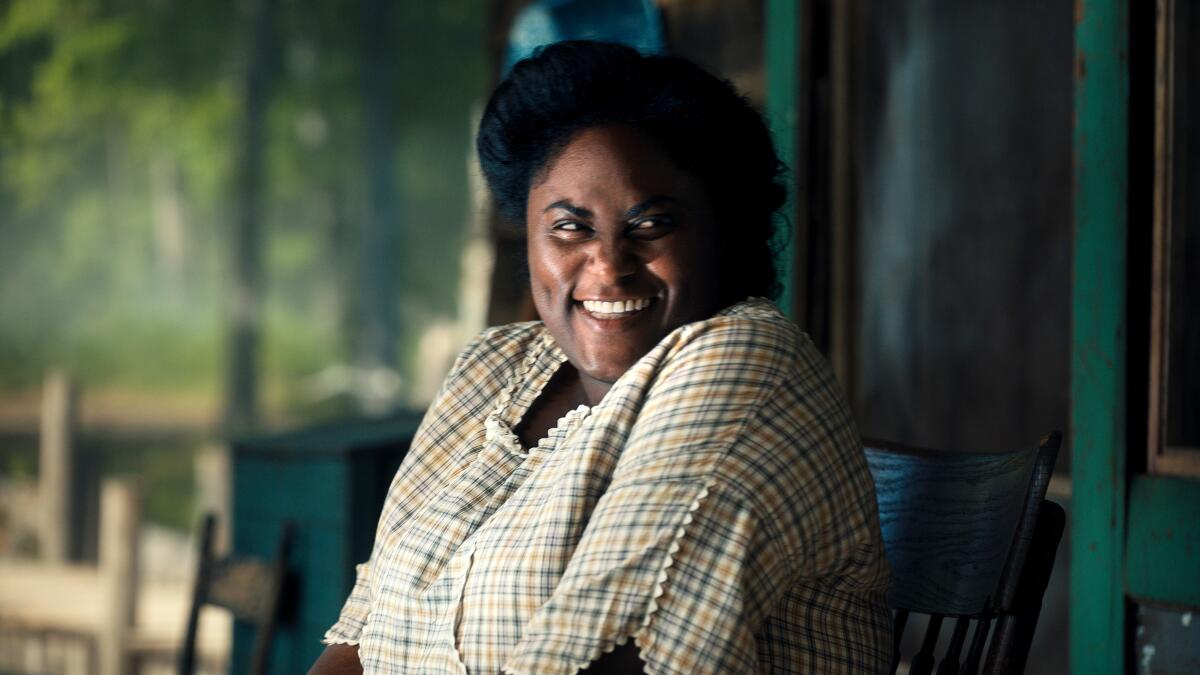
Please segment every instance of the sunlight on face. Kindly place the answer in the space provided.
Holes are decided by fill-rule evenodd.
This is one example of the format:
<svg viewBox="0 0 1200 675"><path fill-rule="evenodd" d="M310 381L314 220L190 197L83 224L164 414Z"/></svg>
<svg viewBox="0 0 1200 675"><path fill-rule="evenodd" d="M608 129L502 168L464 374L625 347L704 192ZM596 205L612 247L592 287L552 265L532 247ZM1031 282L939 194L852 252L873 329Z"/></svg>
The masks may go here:
<svg viewBox="0 0 1200 675"><path fill-rule="evenodd" d="M717 310L715 223L712 204L697 179L679 169L644 133L622 126L603 126L580 131L551 163L530 189L526 217L531 289L540 316L581 377L590 395L603 392L672 329L709 316Z"/></svg>

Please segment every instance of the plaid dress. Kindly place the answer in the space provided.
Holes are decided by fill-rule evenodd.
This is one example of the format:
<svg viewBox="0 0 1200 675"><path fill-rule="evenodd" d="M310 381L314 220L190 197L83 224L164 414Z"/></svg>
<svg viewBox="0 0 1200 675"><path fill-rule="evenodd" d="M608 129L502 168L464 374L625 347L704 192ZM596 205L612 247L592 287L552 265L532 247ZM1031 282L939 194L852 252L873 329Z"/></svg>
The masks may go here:
<svg viewBox="0 0 1200 675"><path fill-rule="evenodd" d="M572 674L632 638L650 673L755 673L880 672L890 665L891 638L886 592L889 575L878 525L873 486L854 426L829 368L807 337L765 300L749 300L671 332L619 379L599 404L569 412L534 448L523 448L513 430L565 358L540 321L492 328L479 335L458 358L391 485L369 563L359 565L356 585L324 642L356 644L366 673L447 673Z"/></svg>

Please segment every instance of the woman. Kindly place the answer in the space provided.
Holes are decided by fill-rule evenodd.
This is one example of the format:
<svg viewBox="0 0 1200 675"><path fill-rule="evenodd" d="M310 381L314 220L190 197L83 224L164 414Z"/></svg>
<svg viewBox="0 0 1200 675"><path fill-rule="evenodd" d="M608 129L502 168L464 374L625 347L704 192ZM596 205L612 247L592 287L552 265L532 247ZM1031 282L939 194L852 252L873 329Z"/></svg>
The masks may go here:
<svg viewBox="0 0 1200 675"><path fill-rule="evenodd" d="M508 673L642 672L695 673L878 671L888 667L891 637L885 596L888 573L878 528L872 484L850 416L829 369L810 342L765 299L778 286L770 246L773 218L786 193L777 180L780 167L761 117L728 85L680 58L643 57L626 46L570 41L551 46L517 65L490 100L476 140L483 170L502 214L526 227L530 284L541 321L488 329L460 354L390 488L371 554L313 672Z"/></svg>

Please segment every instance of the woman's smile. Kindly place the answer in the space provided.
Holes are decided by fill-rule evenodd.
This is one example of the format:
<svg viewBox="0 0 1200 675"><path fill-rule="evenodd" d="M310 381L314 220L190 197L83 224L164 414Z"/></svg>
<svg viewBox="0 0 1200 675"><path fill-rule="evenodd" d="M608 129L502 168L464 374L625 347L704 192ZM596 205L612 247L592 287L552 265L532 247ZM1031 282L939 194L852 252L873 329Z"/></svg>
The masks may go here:
<svg viewBox="0 0 1200 675"><path fill-rule="evenodd" d="M631 316L648 308L653 303L654 297L646 297L622 300L583 300L577 301L585 311L596 318L603 320L611 320Z"/></svg>
<svg viewBox="0 0 1200 675"><path fill-rule="evenodd" d="M578 321L583 323L582 329L615 339L623 333L630 333L646 327L652 330L655 324L653 315L656 309L654 296L623 300L587 300L573 302L572 312Z"/></svg>
<svg viewBox="0 0 1200 675"><path fill-rule="evenodd" d="M584 300L575 302L573 309L588 324L588 328L598 333L615 334L635 329L640 324L648 321L655 308L655 298L650 297L621 300Z"/></svg>

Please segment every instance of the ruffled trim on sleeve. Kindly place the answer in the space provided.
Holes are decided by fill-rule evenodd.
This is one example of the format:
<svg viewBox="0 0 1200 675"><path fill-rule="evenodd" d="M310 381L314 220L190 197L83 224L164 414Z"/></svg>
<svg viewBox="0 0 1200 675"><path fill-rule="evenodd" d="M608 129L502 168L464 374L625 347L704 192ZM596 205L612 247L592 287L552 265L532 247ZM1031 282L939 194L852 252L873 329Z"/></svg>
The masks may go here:
<svg viewBox="0 0 1200 675"><path fill-rule="evenodd" d="M686 529L694 520L693 514L697 511L709 493L708 486L704 486L691 503L678 528L665 556L660 570L656 578L654 589L645 614L642 625L635 638L642 636L647 630L652 620L654 613L659 609L658 600L664 593L664 585L668 580L669 570L674 563L674 557L680 549L680 544L686 533Z"/></svg>
<svg viewBox="0 0 1200 675"><path fill-rule="evenodd" d="M511 454L524 455L519 439L504 419L513 400L522 384L527 381L538 360L548 345L546 334L527 350L520 365L511 375L494 408L488 414L484 421L487 439L500 445Z"/></svg>
<svg viewBox="0 0 1200 675"><path fill-rule="evenodd" d="M345 602L337 620L324 634L321 641L327 645L337 644L358 645L364 628L367 623L372 602L370 587L370 562L355 565L355 584Z"/></svg>
<svg viewBox="0 0 1200 675"><path fill-rule="evenodd" d="M562 445L572 432L581 426L591 413L592 408L582 404L576 408L568 412L558 420L554 428L549 431L547 435L540 439L538 443L530 452L546 451Z"/></svg>
<svg viewBox="0 0 1200 675"><path fill-rule="evenodd" d="M613 636L599 636L589 657L575 662L558 662L553 664L553 670L546 670L552 666L544 657L521 657L522 664L507 663L504 671L510 675L519 675L549 672L571 675L587 668L604 656L627 644L631 639L637 641L646 665L644 672L653 675L657 672L653 661L647 658L647 650L653 642L652 623L659 606L658 601L664 594L664 586L669 582L670 572L682 542L695 518L695 514L709 494L709 485L704 485L689 504L675 530L655 576L641 620L636 625L636 629Z"/></svg>
<svg viewBox="0 0 1200 675"><path fill-rule="evenodd" d="M494 407L484 420L487 441L495 443L511 454L524 457L528 454L522 446L519 438L511 426L516 422L506 419L513 413L510 409L520 389L530 378L538 362L552 343L552 338L545 332L537 343L528 350L521 364L513 373ZM538 443L530 452L545 452L558 446L587 419L592 409L586 405L581 405L559 418L555 426Z"/></svg>
<svg viewBox="0 0 1200 675"><path fill-rule="evenodd" d="M655 613L659 608L658 600L664 593L664 585L668 582L670 569L675 561L674 557L680 549L680 543L686 535L687 527L693 522L695 513L709 493L708 486L704 486L690 504L680 524L677 528L673 539L669 545L656 579L641 626L634 634L619 636L605 645L597 655L587 661L575 665L573 672L585 670L597 660L607 654L626 644L632 639L640 643L643 651L651 642L645 639L649 636L650 627ZM654 675L653 664L644 658L645 666L644 672L648 675Z"/></svg>
<svg viewBox="0 0 1200 675"><path fill-rule="evenodd" d="M325 633L321 641L321 643L329 646L338 645L359 646L361 640L348 638L334 634L332 629Z"/></svg>

